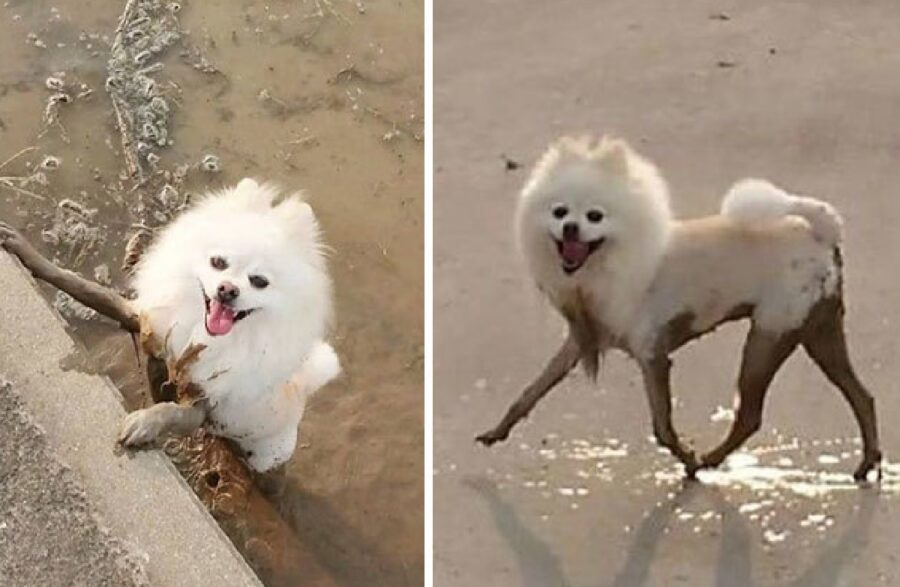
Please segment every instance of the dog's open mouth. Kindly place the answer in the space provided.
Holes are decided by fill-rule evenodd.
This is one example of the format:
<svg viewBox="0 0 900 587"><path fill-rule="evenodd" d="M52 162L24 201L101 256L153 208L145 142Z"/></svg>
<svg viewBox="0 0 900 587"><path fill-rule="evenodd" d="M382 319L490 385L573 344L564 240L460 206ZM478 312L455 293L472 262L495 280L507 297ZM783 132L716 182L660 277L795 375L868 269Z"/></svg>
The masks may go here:
<svg viewBox="0 0 900 587"><path fill-rule="evenodd" d="M210 336L220 336L228 334L233 328L235 323L245 318L252 313L255 309L244 310L236 312L233 307L216 299L210 299L204 292L205 312L205 325L207 332Z"/></svg>
<svg viewBox="0 0 900 587"><path fill-rule="evenodd" d="M554 239L559 254L562 261L562 268L566 274L571 274L578 270L586 262L590 255L596 251L604 242L604 238L602 237L593 241L582 241L578 239L566 239L560 240Z"/></svg>

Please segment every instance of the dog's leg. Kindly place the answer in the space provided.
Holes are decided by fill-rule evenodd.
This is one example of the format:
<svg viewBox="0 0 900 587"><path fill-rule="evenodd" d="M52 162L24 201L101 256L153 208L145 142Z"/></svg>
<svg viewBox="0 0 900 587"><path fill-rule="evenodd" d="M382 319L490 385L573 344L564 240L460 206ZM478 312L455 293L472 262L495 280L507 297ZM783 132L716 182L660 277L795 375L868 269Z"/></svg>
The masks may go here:
<svg viewBox="0 0 900 587"><path fill-rule="evenodd" d="M168 402L172 402L176 401L176 386L169 382L169 378L168 367L164 360L158 358L148 354L146 357L146 374L151 398L154 403Z"/></svg>
<svg viewBox="0 0 900 587"><path fill-rule="evenodd" d="M163 402L146 409L137 410L128 414L125 419L119 437L119 441L123 446L132 447L151 443L164 434L187 435L203 424L207 414L207 407L204 401L191 404L179 404L171 402Z"/></svg>
<svg viewBox="0 0 900 587"><path fill-rule="evenodd" d="M574 335L570 332L562 346L537 379L526 388L519 398L510 408L502 420L494 429L478 436L476 440L488 446L507 438L511 430L519 421L527 416L541 398L545 396L549 391L573 369L578 362L580 354L579 347Z"/></svg>
<svg viewBox="0 0 900 587"><path fill-rule="evenodd" d="M805 333L803 345L809 355L834 385L838 387L850 405L860 428L864 449L863 459L853 475L856 480L865 480L869 471L879 466L882 456L879 446L875 405L874 399L857 377L850 360L844 331L843 320L844 310L841 300L823 302L818 311L819 315L815 317L810 329Z"/></svg>
<svg viewBox="0 0 900 587"><path fill-rule="evenodd" d="M684 464L687 476L693 479L699 466L694 452L685 447L677 436L672 421L672 414L670 380L671 362L667 355L661 354L650 360L639 361L650 408L652 416L653 430L658 443L669 451Z"/></svg>
<svg viewBox="0 0 900 587"><path fill-rule="evenodd" d="M111 290L83 278L72 272L61 269L42 256L19 232L7 224L0 221L0 247L17 256L24 266L37 278L49 283L68 294L83 304L120 323L122 327L136 334L140 329L139 317L128 301Z"/></svg>
<svg viewBox="0 0 900 587"><path fill-rule="evenodd" d="M735 421L727 437L722 444L701 459L701 467L715 467L722 463L728 455L741 446L761 426L763 407L766 393L775 374L799 343L799 336L797 332L766 332L759 329L754 325L751 329L744 347L738 384L739 396L739 405Z"/></svg>
<svg viewBox="0 0 900 587"><path fill-rule="evenodd" d="M589 303L582 289L578 288L573 297L559 308L568 323L570 335L576 340L580 353L579 360L589 380L596 381L599 370L599 356L608 342L599 322L592 316Z"/></svg>

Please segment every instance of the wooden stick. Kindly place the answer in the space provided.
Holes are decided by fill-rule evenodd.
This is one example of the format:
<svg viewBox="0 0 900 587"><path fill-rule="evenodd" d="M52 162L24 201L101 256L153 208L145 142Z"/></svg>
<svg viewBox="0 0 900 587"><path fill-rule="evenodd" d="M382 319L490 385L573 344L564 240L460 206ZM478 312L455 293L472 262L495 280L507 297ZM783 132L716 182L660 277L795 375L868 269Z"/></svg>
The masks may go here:
<svg viewBox="0 0 900 587"><path fill-rule="evenodd" d="M40 254L21 234L6 223L0 222L0 247L17 256L24 266L36 278L51 284L74 298L81 303L118 322L123 328L132 333L137 333L141 330L138 314L127 300L112 290L84 278L70 271L64 270L56 266Z"/></svg>

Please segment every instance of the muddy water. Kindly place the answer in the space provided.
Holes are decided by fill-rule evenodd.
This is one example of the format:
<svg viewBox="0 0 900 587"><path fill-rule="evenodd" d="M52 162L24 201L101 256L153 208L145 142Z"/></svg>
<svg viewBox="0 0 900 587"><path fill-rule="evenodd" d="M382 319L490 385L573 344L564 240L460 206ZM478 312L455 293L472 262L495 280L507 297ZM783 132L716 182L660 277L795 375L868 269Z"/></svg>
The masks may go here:
<svg viewBox="0 0 900 587"><path fill-rule="evenodd" d="M336 345L347 370L342 380L315 397L305 417L298 450L288 468L289 486L278 505L295 530L300 543L343 585L418 584L423 573L422 400L422 233L422 32L423 10L420 2L313 0L305 2L224 2L184 3L177 16L186 35L161 58L165 68L154 76L171 108L169 131L173 144L159 150L159 169L183 172L176 200L250 176L276 181L289 188L306 190L334 250L331 262L337 293ZM124 3L105 0L80 2L9 1L0 10L0 162L32 146L0 171L0 218L9 219L62 264L90 276L109 268L113 284L125 284L119 269L125 242L139 226L164 224L171 211L125 177L120 138L104 86L109 49ZM70 319L75 334L93 348L135 405L141 401L131 346L102 320ZM44 85L48 75L60 76L73 99L45 117L47 102L54 92ZM207 153L219 158L219 172L207 172L198 165ZM58 169L39 169L48 154L62 160ZM75 209L59 205L66 197L76 203ZM50 230L68 221L68 232Z"/></svg>
<svg viewBox="0 0 900 587"><path fill-rule="evenodd" d="M680 217L713 213L730 181L758 174L834 203L846 218L846 283L849 337L856 368L878 401L883 447L889 459L897 460L898 378L897 273L883 270L885 253L900 248L900 233L884 220L898 216L896 162L900 63L884 51L900 42L898 30L882 23L896 13L896 4L881 0L851 7L838 1L672 3L667 1L437 2L435 36L435 578L445 586L849 586L900 584L896 559L900 502L892 467L880 487L855 488L849 476L859 459L856 427L845 401L801 352L792 357L778 376L767 400L763 429L723 473L703 474L703 482L683 488L671 456L657 453L638 369L616 354L606 360L597 386L578 373L547 396L507 443L488 449L474 445L474 436L492 426L561 342L563 323L536 293L516 256L511 227L516 194L545 145L559 134L610 131L626 138L655 160L671 183L674 209ZM713 447L727 433L744 325L723 329L675 354L675 428L701 452ZM503 155L523 164L518 170L506 167Z"/></svg>

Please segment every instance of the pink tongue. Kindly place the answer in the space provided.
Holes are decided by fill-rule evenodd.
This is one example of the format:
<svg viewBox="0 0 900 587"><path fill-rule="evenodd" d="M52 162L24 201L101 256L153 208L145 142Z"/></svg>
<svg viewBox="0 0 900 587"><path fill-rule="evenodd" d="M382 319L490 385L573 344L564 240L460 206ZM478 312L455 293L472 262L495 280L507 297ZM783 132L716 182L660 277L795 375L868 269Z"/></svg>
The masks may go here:
<svg viewBox="0 0 900 587"><path fill-rule="evenodd" d="M589 245L588 243L576 240L564 240L562 243L562 256L565 262L570 265L579 265L584 262L589 254Z"/></svg>
<svg viewBox="0 0 900 587"><path fill-rule="evenodd" d="M222 304L216 300L211 300L209 310L206 319L206 326L208 331L214 335L224 335L230 332L234 324L235 318L235 314L233 309Z"/></svg>

